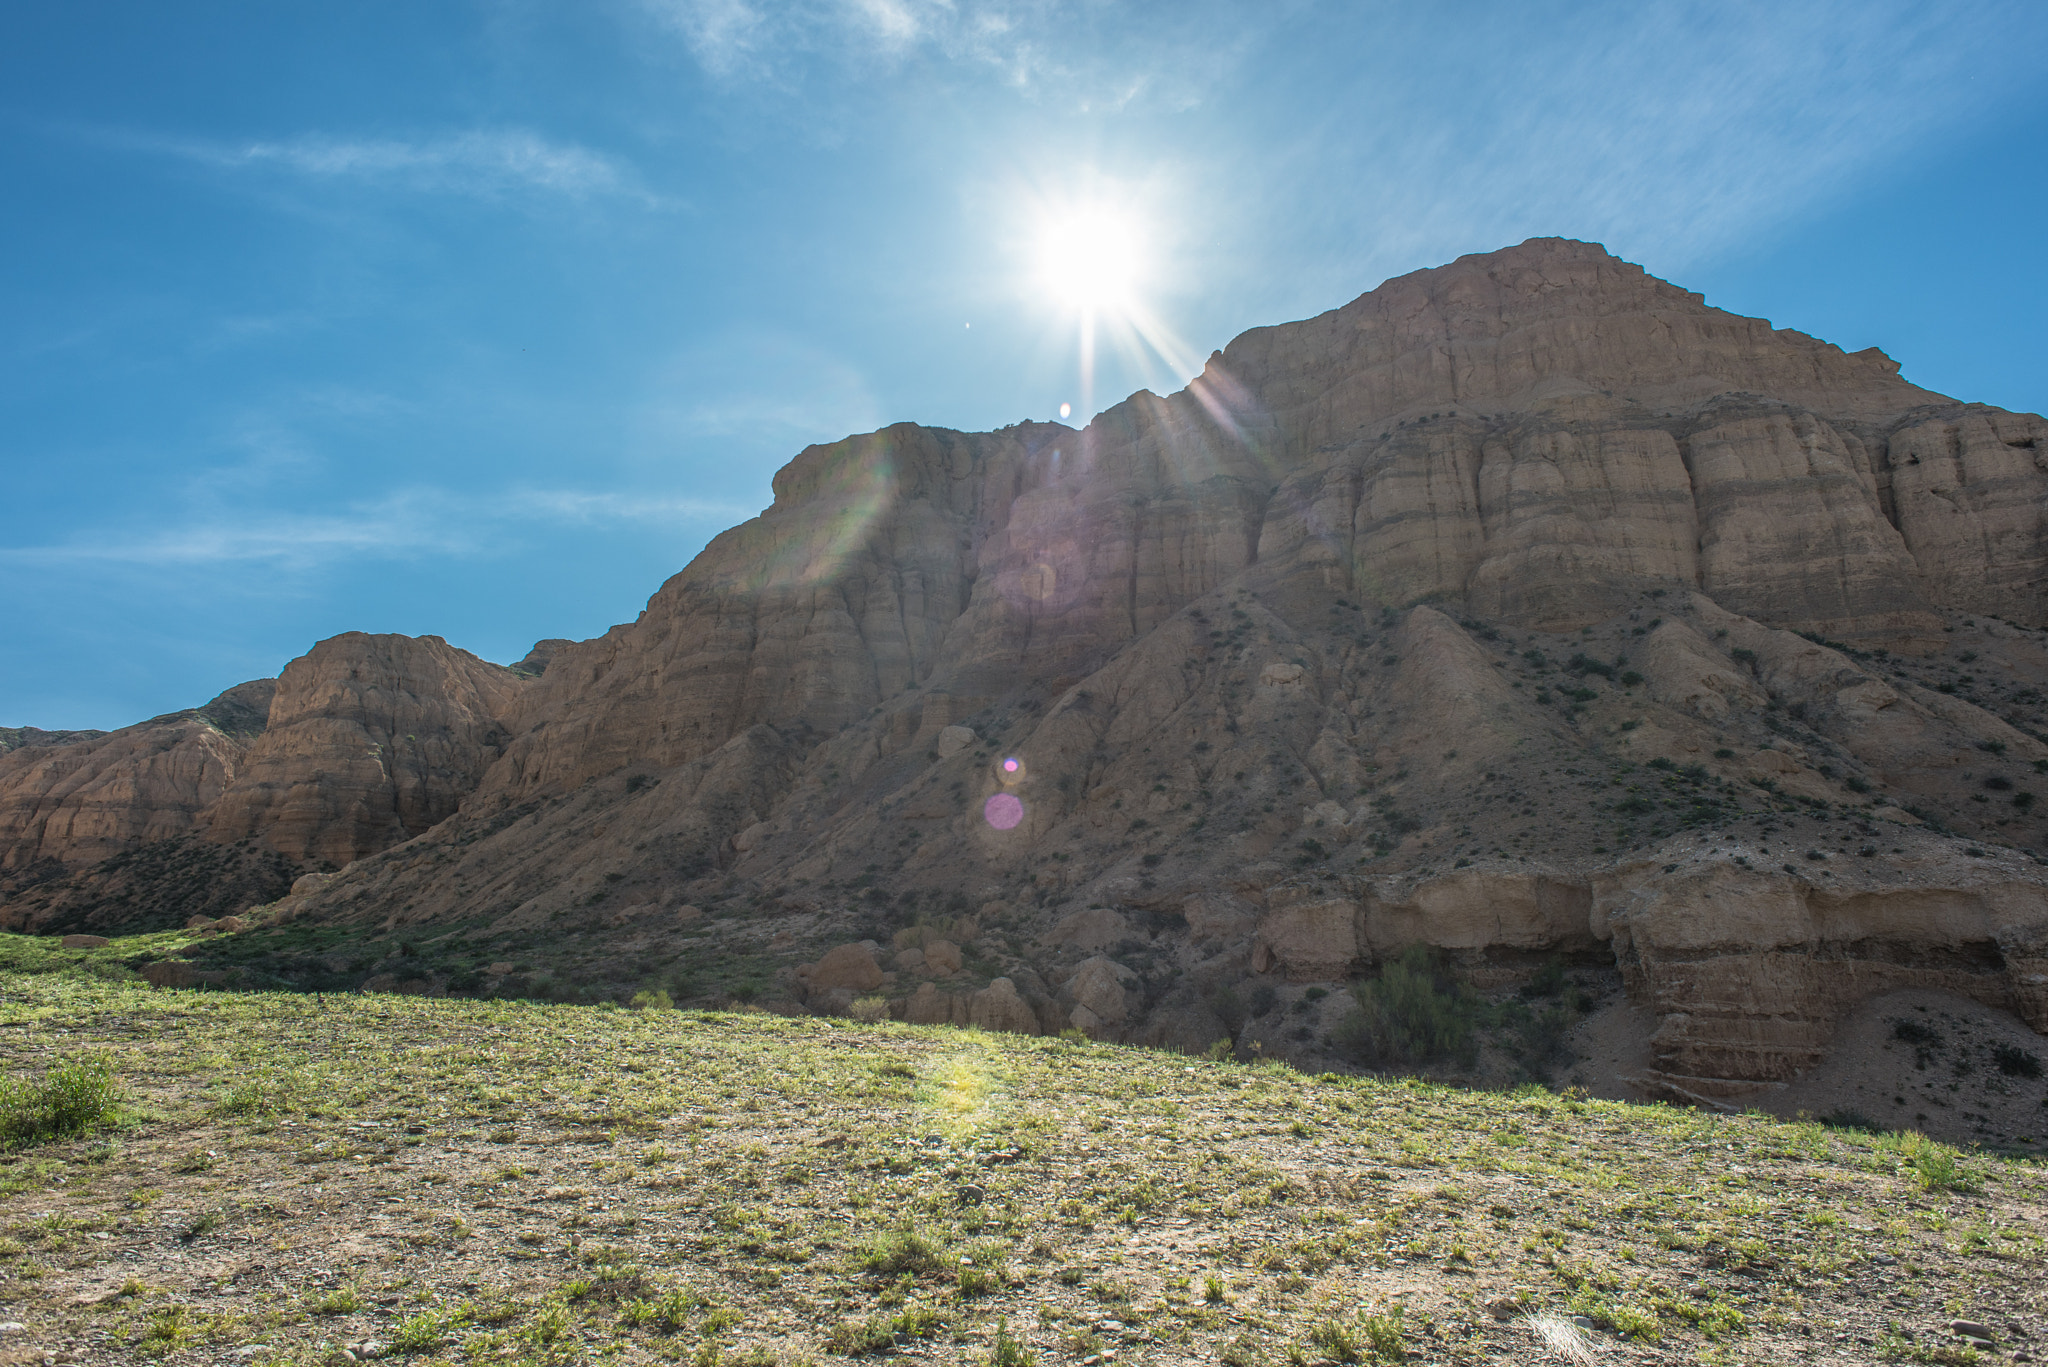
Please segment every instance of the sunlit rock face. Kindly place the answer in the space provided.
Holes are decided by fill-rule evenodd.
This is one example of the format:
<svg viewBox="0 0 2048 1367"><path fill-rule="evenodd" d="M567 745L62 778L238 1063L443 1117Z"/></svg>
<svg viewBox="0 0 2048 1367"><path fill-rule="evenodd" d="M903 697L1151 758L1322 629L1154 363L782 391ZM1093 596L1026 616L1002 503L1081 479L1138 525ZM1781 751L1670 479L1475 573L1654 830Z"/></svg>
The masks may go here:
<svg viewBox="0 0 2048 1367"><path fill-rule="evenodd" d="M399 928L455 923L588 950L589 975L622 990L670 972L707 1000L740 981L759 999L819 1007L797 967L934 917L980 916L958 966L884 954L868 992L899 1016L1207 1047L1219 1032L1319 1060L1329 1031L1259 1017L1251 1003L1342 982L1421 942L1502 983L1552 954L1612 965L1659 1020L1656 1067L1688 1087L1766 1085L1808 1065L1840 1014L1879 987L1939 986L2039 1020L2028 945L2048 942L2042 854L2048 626L2048 434L2040 418L1958 403L1905 382L1893 362L1724 312L1587 243L1542 239L1401 278L1319 318L1246 332L1176 395L1136 394L1081 429L1033 422L979 435L900 425L804 451L776 476L773 507L715 540L629 623L585 643L547 642L538 679L397 637L319 651L288 668L265 736L197 807L213 840L254 840L347 869L284 900L283 914Z"/></svg>
<svg viewBox="0 0 2048 1367"><path fill-rule="evenodd" d="M205 833L219 844L255 836L295 860L338 866L427 830L449 816L475 787L507 738L498 717L509 709L522 682L510 672L448 645L438 638L348 633L323 642L288 666L278 681L266 729L247 754L234 782L206 813Z"/></svg>

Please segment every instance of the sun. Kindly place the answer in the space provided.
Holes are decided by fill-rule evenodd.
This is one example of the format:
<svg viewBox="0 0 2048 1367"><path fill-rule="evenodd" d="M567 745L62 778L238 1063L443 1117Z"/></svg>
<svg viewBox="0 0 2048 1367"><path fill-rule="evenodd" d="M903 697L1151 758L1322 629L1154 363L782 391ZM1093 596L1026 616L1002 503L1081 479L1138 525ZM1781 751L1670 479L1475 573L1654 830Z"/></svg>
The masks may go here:
<svg viewBox="0 0 2048 1367"><path fill-rule="evenodd" d="M1102 207L1073 210L1048 221L1041 231L1038 254L1039 281L1059 302L1071 309L1094 314L1117 314L1133 304L1142 275L1143 253L1138 228L1131 216Z"/></svg>

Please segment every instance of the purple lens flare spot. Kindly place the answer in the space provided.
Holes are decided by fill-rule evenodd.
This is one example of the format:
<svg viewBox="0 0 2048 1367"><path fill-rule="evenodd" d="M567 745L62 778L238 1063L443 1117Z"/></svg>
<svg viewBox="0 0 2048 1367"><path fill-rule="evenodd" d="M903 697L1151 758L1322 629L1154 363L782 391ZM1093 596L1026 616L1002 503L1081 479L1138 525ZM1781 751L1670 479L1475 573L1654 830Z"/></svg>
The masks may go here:
<svg viewBox="0 0 2048 1367"><path fill-rule="evenodd" d="M988 798L984 805L984 816L990 826L997 830L1005 831L1013 829L1021 823L1024 815L1023 803L1014 794L998 793Z"/></svg>

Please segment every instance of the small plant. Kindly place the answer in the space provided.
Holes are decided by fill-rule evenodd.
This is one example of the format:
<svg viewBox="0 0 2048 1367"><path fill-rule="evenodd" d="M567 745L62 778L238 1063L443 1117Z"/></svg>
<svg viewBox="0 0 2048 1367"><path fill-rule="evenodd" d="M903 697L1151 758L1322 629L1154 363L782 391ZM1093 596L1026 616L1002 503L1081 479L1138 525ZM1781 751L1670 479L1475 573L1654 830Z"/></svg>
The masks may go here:
<svg viewBox="0 0 2048 1367"><path fill-rule="evenodd" d="M1334 1318L1321 1321L1308 1334L1308 1341L1329 1359L1339 1363L1355 1363L1361 1361L1363 1354L1357 1338L1345 1324Z"/></svg>
<svg viewBox="0 0 2048 1367"><path fill-rule="evenodd" d="M921 1275L942 1272L947 1268L946 1252L942 1244L911 1227L877 1236L859 1255L858 1264L863 1270L888 1275L907 1273Z"/></svg>
<svg viewBox="0 0 2048 1367"><path fill-rule="evenodd" d="M399 1320L392 1329L391 1352L409 1355L431 1352L442 1345L448 1337L449 1322L446 1314L430 1310Z"/></svg>
<svg viewBox="0 0 2048 1367"><path fill-rule="evenodd" d="M878 1023L889 1019L889 1005L887 999L879 996L871 996L854 1000L849 1009L849 1015L855 1021L868 1024Z"/></svg>
<svg viewBox="0 0 2048 1367"><path fill-rule="evenodd" d="M1006 1319L999 1319L997 1327L996 1340L987 1360L988 1367L1032 1367L1036 1360L1023 1343L1009 1334Z"/></svg>
<svg viewBox="0 0 2048 1367"><path fill-rule="evenodd" d="M315 1315L328 1316L351 1314L361 1309L363 1302L355 1286L345 1286L318 1296L305 1306L309 1312Z"/></svg>
<svg viewBox="0 0 2048 1367"><path fill-rule="evenodd" d="M1402 1307L1396 1305L1388 1313L1366 1316L1361 1322L1361 1328L1375 1357L1387 1362L1401 1362L1406 1356Z"/></svg>
<svg viewBox="0 0 2048 1367"><path fill-rule="evenodd" d="M634 994L629 1004L633 1010L672 1010L674 1006L673 999L665 989L642 989Z"/></svg>
<svg viewBox="0 0 2048 1367"><path fill-rule="evenodd" d="M1212 1272L1204 1275L1203 1282L1203 1297L1206 1302L1213 1304L1223 1303L1226 1298L1225 1285L1220 1275Z"/></svg>
<svg viewBox="0 0 2048 1367"><path fill-rule="evenodd" d="M50 1067L41 1081L10 1077L0 1078L0 1149L23 1148L54 1140L80 1137L113 1121L117 1091L110 1065L103 1059L62 1060Z"/></svg>

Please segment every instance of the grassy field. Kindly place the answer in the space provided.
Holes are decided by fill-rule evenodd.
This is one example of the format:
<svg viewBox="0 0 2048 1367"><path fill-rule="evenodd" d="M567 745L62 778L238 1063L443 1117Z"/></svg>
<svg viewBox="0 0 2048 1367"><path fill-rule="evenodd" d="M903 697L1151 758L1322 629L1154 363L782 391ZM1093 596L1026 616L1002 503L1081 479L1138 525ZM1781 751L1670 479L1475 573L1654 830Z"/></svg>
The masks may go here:
<svg viewBox="0 0 2048 1367"><path fill-rule="evenodd" d="M338 1363L372 1357L455 1363L821 1363L881 1354L989 1364L1600 1361L1969 1362L2045 1346L2041 1168L1892 1137L1759 1118L1324 1076L1100 1045L822 1019L391 997L160 991L95 977L0 971L0 1058L15 1106L55 1064L103 1061L121 1097L110 1123L83 1137L26 1142L0 1156L0 1318L0 1362ZM2000 1345L1980 1352L1950 1330L1952 1319L1981 1321Z"/></svg>

